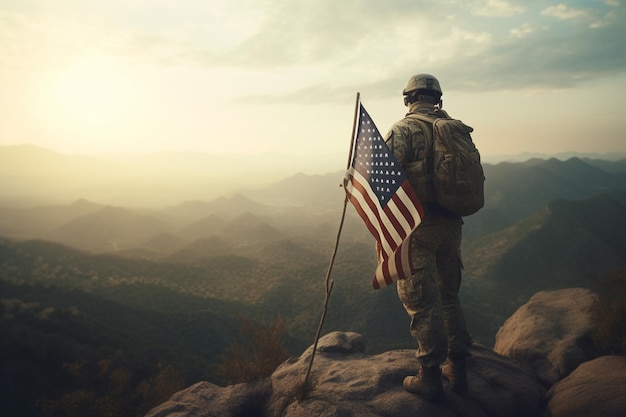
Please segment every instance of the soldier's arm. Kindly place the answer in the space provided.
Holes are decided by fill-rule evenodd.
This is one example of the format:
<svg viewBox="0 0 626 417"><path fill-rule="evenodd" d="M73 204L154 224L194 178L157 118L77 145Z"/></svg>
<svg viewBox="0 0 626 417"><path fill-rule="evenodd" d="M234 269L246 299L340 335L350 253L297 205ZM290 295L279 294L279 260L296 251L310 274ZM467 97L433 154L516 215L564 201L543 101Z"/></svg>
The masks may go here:
<svg viewBox="0 0 626 417"><path fill-rule="evenodd" d="M401 165L404 170L408 164L417 160L421 158L419 152L425 147L424 135L419 125L413 126L409 126L402 123L397 123L390 129L385 138L385 142Z"/></svg>
<svg viewBox="0 0 626 417"><path fill-rule="evenodd" d="M404 168L409 161L409 144L407 141L408 138L401 128L396 125L393 125L385 137L385 141L387 145L394 155L400 164L400 166Z"/></svg>

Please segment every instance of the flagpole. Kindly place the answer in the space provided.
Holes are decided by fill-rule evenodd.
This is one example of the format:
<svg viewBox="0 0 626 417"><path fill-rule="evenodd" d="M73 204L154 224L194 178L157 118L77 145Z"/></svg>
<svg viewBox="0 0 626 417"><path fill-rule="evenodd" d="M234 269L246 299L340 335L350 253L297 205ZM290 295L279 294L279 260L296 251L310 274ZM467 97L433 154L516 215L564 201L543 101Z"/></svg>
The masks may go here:
<svg viewBox="0 0 626 417"><path fill-rule="evenodd" d="M305 398L312 387L308 381L311 371L318 343L323 325L326 316L330 295L333 289L334 281L330 279L331 273L336 255L345 218L348 199L347 194L344 199L343 208L335 243L328 268L325 280L325 299L322 313L316 334L308 367L305 377L298 396L301 399ZM346 169L349 170L352 163L353 153L356 131L356 126L360 101L360 93L356 92L356 99L352 132L348 160Z"/></svg>
<svg viewBox="0 0 626 417"><path fill-rule="evenodd" d="M353 126L351 140L347 165L346 169L350 169L352 162L353 157L354 145L356 134L356 124L358 115L360 100L360 92L356 92L356 100L354 113ZM344 210L345 212L345 205Z"/></svg>

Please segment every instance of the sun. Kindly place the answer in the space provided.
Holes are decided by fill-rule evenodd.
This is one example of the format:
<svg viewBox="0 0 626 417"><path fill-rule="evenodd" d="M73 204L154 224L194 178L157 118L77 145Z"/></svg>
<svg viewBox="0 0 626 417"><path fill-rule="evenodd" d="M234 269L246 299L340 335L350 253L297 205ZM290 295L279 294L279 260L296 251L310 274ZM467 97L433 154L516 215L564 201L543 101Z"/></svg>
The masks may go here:
<svg viewBox="0 0 626 417"><path fill-rule="evenodd" d="M58 74L52 84L52 93L57 112L62 112L65 117L69 117L75 124L92 125L101 125L115 123L124 117L127 108L129 83L113 60L101 55L90 55L77 60L64 71Z"/></svg>

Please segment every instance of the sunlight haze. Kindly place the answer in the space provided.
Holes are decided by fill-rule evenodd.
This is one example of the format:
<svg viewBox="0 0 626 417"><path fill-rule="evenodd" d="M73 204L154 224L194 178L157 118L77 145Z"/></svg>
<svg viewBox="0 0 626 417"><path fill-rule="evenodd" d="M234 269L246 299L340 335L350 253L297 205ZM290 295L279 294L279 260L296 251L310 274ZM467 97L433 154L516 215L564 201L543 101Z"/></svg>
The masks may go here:
<svg viewBox="0 0 626 417"><path fill-rule="evenodd" d="M95 1L0 0L0 113L0 145L30 144L70 154L148 153L174 150L224 154L275 152L314 159L326 154L347 155L356 91L383 134L405 111L400 93L410 75L422 72L433 73L442 81L444 109L475 128L474 138L483 155L572 152L601 153L625 152L626 66L626 18L622 0L559 2L516 1L366 2L221 0L176 2L163 0Z"/></svg>

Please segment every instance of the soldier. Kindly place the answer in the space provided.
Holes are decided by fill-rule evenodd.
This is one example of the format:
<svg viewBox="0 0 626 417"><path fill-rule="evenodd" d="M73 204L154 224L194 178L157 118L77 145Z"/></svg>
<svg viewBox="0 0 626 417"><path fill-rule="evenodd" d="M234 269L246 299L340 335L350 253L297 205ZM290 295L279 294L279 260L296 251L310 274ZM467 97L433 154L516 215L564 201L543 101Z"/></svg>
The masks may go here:
<svg viewBox="0 0 626 417"><path fill-rule="evenodd" d="M410 330L418 345L416 355L419 367L418 375L405 377L403 384L407 391L418 394L433 402L441 401L444 396L441 365L448 360L443 369L444 376L449 380L451 388L458 393L467 389L466 363L472 341L467 329L458 295L462 276L462 265L460 253L462 218L445 211L435 203L430 182L432 175L427 157L432 136L432 125L410 115L419 112L435 118L449 116L442 108L442 92L438 79L431 75L419 74L410 78L403 92L405 105L410 109L406 116L392 126L385 140L404 170L424 208L425 214L420 224L411 236L410 247L412 270L412 277L397 282L398 295L411 319Z"/></svg>

